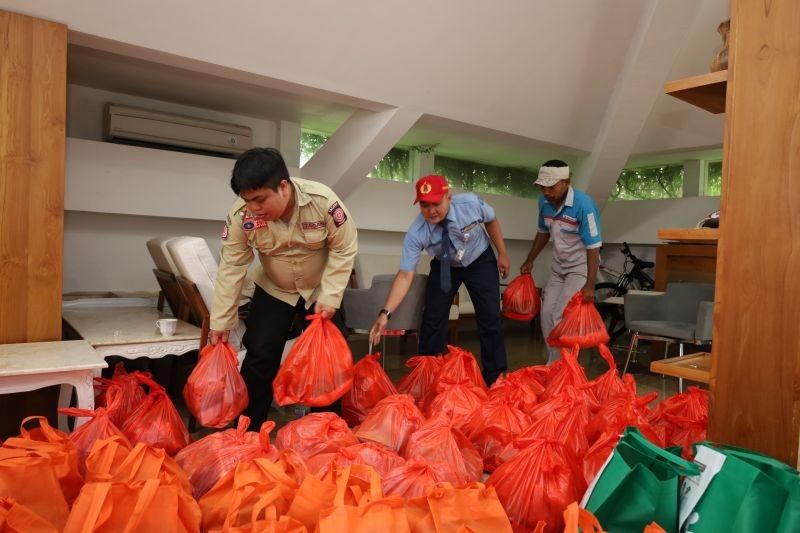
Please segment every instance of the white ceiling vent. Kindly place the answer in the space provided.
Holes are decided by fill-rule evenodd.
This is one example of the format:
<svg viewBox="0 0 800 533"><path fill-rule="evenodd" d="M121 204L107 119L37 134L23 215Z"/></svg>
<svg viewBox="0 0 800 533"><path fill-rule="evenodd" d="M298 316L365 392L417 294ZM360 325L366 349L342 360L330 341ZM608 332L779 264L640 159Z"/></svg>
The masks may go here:
<svg viewBox="0 0 800 533"><path fill-rule="evenodd" d="M234 156L253 147L251 128L238 125L201 119L109 103L106 107L104 130L105 139L109 141L204 154Z"/></svg>

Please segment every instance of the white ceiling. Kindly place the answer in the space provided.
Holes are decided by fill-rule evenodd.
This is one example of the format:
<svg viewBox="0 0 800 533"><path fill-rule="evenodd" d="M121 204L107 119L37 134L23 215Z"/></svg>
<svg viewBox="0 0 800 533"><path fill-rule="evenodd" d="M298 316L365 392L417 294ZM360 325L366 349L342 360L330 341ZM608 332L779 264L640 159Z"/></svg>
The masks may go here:
<svg viewBox="0 0 800 533"><path fill-rule="evenodd" d="M65 23L70 27L69 82L255 117L298 121L314 129L333 131L356 108L379 110L397 106L424 112L423 117L400 142L404 144L440 144L440 153L510 166L535 166L555 152L563 158L578 157L592 148L645 4L644 0L585 0L484 2L476 0L411 0L395 5L370 0L269 2L246 0L231 4L198 0L190 5L176 0L115 0L51 1L0 0L0 7ZM664 96L657 99L633 153L705 147L722 144L722 120ZM681 51L667 79L705 72L717 42L716 24L728 16L728 0L705 0L688 39L675 39Z"/></svg>

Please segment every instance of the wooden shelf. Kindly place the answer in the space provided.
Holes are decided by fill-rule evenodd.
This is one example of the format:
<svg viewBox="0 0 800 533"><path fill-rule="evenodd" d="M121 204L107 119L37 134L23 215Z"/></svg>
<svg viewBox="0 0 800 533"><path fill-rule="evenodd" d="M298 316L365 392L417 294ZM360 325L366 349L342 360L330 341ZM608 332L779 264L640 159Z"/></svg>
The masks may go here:
<svg viewBox="0 0 800 533"><path fill-rule="evenodd" d="M724 113L726 102L727 76L728 71L724 70L669 82L664 85L665 93L715 114Z"/></svg>
<svg viewBox="0 0 800 533"><path fill-rule="evenodd" d="M658 238L663 241L686 242L697 244L708 243L716 244L718 239L718 234L719 230L715 228L662 228L658 230Z"/></svg>
<svg viewBox="0 0 800 533"><path fill-rule="evenodd" d="M688 355L681 357L677 357L651 362L650 369L652 372L686 379L706 384L710 383L711 361L712 354L705 352Z"/></svg>

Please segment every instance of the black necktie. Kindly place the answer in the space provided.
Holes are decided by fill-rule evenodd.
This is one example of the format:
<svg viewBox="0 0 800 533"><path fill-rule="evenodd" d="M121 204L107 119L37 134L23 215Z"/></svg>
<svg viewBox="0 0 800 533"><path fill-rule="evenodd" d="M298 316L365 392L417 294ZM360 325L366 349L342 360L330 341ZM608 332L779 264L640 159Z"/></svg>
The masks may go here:
<svg viewBox="0 0 800 533"><path fill-rule="evenodd" d="M451 288L451 273L450 260L452 245L448 230L448 220L444 219L440 224L442 228L441 250L440 265L440 287L443 292L448 293Z"/></svg>

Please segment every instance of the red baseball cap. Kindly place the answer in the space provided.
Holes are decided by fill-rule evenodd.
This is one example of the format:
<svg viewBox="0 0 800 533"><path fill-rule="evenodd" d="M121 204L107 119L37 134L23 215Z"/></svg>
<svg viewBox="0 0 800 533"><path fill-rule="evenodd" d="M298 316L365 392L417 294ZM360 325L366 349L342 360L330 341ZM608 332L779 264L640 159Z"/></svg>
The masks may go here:
<svg viewBox="0 0 800 533"><path fill-rule="evenodd" d="M447 194L449 188L449 184L444 176L432 174L423 177L418 180L415 186L416 194L415 204L421 201L436 203L440 202Z"/></svg>

